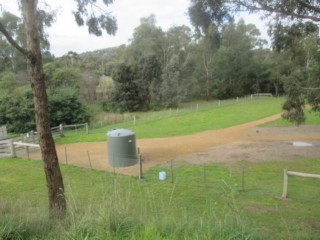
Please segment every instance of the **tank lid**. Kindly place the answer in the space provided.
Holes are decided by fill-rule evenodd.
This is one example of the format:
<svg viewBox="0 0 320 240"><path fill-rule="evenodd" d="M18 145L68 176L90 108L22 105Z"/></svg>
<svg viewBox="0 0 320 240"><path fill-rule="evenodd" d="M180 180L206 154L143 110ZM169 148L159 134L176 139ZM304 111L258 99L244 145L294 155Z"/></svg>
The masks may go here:
<svg viewBox="0 0 320 240"><path fill-rule="evenodd" d="M135 135L135 132L131 130L125 129L114 129L112 130L107 132L107 136L110 137L117 137L130 136Z"/></svg>

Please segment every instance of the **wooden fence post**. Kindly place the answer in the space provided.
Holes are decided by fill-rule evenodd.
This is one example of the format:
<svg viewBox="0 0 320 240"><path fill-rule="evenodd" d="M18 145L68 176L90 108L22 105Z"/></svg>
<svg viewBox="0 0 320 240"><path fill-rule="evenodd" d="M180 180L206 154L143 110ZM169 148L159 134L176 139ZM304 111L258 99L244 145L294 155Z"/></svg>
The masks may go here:
<svg viewBox="0 0 320 240"><path fill-rule="evenodd" d="M59 126L59 132L61 137L65 136L64 135L63 130L63 126L61 123Z"/></svg>
<svg viewBox="0 0 320 240"><path fill-rule="evenodd" d="M288 189L288 178L287 169L284 169L284 182L283 189L283 193L281 198L284 199L288 198L287 197Z"/></svg>
<svg viewBox="0 0 320 240"><path fill-rule="evenodd" d="M30 159L29 152L29 146L25 146L27 154L28 160Z"/></svg>
<svg viewBox="0 0 320 240"><path fill-rule="evenodd" d="M88 123L85 123L86 130L86 134L89 134L89 128Z"/></svg>
<svg viewBox="0 0 320 240"><path fill-rule="evenodd" d="M16 157L16 153L14 143L13 145L13 140L10 140L10 147L11 155L14 159Z"/></svg>

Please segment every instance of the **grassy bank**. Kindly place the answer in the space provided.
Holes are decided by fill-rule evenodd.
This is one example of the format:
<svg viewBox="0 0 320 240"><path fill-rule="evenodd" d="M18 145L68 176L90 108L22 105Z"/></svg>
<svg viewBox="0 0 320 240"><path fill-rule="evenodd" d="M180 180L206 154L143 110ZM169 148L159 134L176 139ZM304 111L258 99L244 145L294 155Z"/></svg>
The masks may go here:
<svg viewBox="0 0 320 240"><path fill-rule="evenodd" d="M135 131L138 138L151 138L166 137L190 134L203 131L219 129L228 127L256 120L276 114L281 112L281 106L283 102L283 98L260 98L262 99L231 101L225 102L220 105L216 103L206 103L202 108L197 108L196 105L192 108L179 109L175 110L168 110L139 115L135 116L135 123L132 119L120 124L113 124L103 127L95 129L91 129L89 134L84 134L84 132L77 134L67 132L66 137L56 140L60 144L76 142L84 142L105 141L107 131L116 128L128 128Z"/></svg>
<svg viewBox="0 0 320 240"><path fill-rule="evenodd" d="M135 178L68 166L62 166L68 204L68 217L60 222L49 219L47 215L47 199L44 176L41 162L22 159L0 159L0 215L0 239L300 239L318 239L320 235L319 227L320 211L320 202L319 181L312 179L289 178L289 200L278 199L282 192L283 168L291 170L313 173L320 173L320 166L317 160L301 160L294 162L251 163L243 161L231 166L213 165L205 165L205 181L204 177L204 166L190 165L180 165L175 168L173 179L168 169L158 167L147 172L142 182ZM158 181L158 172L163 170L168 171L168 178L164 181Z"/></svg>

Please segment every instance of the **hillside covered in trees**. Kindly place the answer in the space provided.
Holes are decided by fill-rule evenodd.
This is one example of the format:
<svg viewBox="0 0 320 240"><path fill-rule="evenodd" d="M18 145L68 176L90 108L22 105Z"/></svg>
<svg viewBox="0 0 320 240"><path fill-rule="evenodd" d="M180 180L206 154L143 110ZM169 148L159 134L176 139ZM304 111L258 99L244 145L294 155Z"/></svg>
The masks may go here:
<svg viewBox="0 0 320 240"><path fill-rule="evenodd" d="M195 30L185 26L175 26L164 32L157 24L155 16L151 15L141 19L140 25L135 28L130 44L81 54L70 52L56 59L50 52L50 45L44 35L41 43L46 86L49 97L49 109L52 126L62 123L76 123L90 120L90 106L98 105L105 111L125 112L154 110L164 108L177 107L183 101L202 99L206 100L235 98L255 93L271 93L276 96L287 94L289 99L296 99L286 103L283 109L288 110L286 118L302 123L305 117L293 109L303 105L306 99L309 99L314 110L319 110L319 91L320 59L318 26L311 21L297 22L290 25L275 21L270 27L271 48L261 36L259 31L253 24L246 24L243 19L236 22L232 19L226 20L218 24L213 23L201 25L194 20ZM6 124L10 131L21 132L35 128L34 114L31 91L25 58L0 35L0 125ZM0 19L21 44L25 42L21 18L5 11ZM197 17L190 6L191 21Z"/></svg>

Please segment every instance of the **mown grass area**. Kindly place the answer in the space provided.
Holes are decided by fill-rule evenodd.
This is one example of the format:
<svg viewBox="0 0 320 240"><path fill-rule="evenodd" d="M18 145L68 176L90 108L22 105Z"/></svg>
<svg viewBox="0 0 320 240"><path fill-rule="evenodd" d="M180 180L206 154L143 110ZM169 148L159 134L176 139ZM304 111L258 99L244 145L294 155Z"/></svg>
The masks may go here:
<svg viewBox="0 0 320 240"><path fill-rule="evenodd" d="M306 120L304 124L302 125L320 125L320 113L318 112L314 112L310 110L307 109L303 112L305 112ZM295 126L295 124L281 118L281 119L276 120L271 122L266 123L260 126L267 127L286 127Z"/></svg>
<svg viewBox="0 0 320 240"><path fill-rule="evenodd" d="M202 131L220 129L256 120L276 114L281 112L281 107L284 100L283 98L262 98L252 100L248 99L223 103L220 107L217 103L211 104L207 104L205 108L181 109L178 111L172 111L168 110L154 113L155 117L147 117L146 115L142 115L136 119L136 123L134 126L132 121L119 124L108 125L104 127L96 129L90 129L90 134L82 134L85 132L74 134L66 132L66 136L63 138L59 138L55 141L60 144L79 142L84 142L105 141L107 131L117 128L128 128L136 132L136 138L150 138L167 137L190 134Z"/></svg>
<svg viewBox="0 0 320 240"><path fill-rule="evenodd" d="M0 238L2 239L194 239L320 239L320 183L318 179L289 178L289 200L280 200L283 181L283 169L313 173L320 173L319 160L301 160L293 162L274 162L252 163L244 161L229 166L217 165L175 165L173 180L169 168L157 167L145 173L143 181L132 177L62 165L68 208L68 217L63 221L49 220L47 213L47 194L41 162L22 159L0 159ZM158 181L158 173L163 170L167 172L167 180Z"/></svg>

